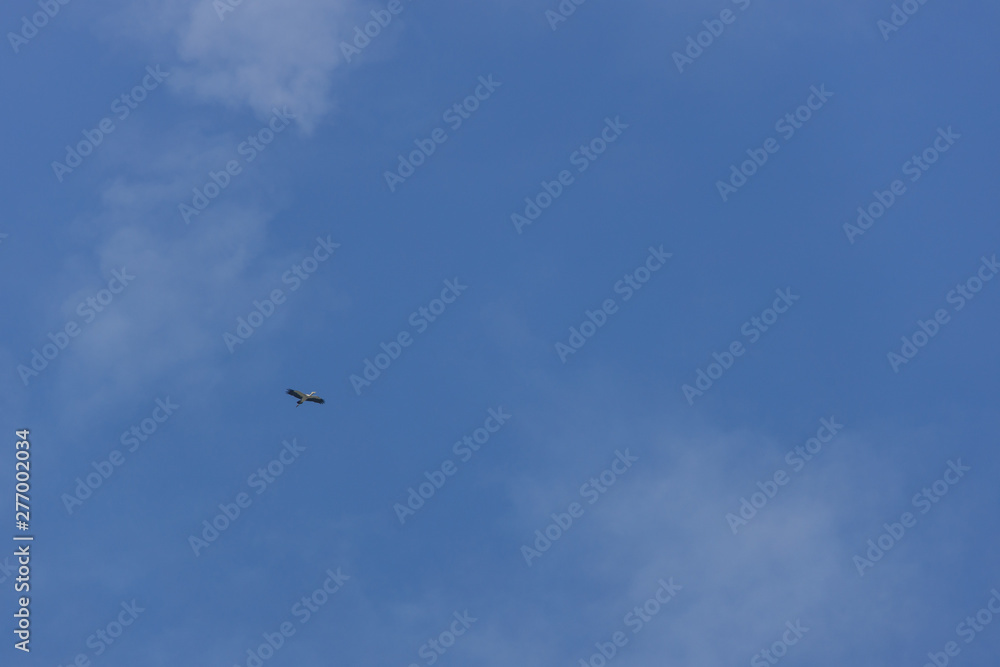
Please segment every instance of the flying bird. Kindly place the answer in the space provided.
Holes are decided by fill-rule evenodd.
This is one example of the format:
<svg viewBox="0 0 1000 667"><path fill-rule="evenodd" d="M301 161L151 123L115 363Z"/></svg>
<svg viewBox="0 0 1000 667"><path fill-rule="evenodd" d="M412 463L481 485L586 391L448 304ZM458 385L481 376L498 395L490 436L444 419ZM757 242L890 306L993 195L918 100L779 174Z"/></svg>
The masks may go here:
<svg viewBox="0 0 1000 667"><path fill-rule="evenodd" d="M324 399L314 395L317 392L311 392L307 394L289 388L286 393L299 399L297 405L301 405L304 401L309 401L321 404L325 403Z"/></svg>

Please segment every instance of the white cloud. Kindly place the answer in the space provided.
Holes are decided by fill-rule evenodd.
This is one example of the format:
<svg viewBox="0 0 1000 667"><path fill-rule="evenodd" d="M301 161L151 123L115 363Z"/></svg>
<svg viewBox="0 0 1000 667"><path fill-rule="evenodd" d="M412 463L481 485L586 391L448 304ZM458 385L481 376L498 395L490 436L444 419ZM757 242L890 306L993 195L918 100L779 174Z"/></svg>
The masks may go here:
<svg viewBox="0 0 1000 667"><path fill-rule="evenodd" d="M158 55L171 63L169 85L174 91L191 95L198 100L222 104L232 108L249 107L260 117L268 115L273 107L287 107L295 113L301 126L309 132L332 107L331 74L343 61L339 47L341 36L353 27L358 2L347 0L246 0L221 16L210 0L178 3L157 1L123 7L106 20L104 29L108 38L120 38L121 34L141 40L152 56Z"/></svg>

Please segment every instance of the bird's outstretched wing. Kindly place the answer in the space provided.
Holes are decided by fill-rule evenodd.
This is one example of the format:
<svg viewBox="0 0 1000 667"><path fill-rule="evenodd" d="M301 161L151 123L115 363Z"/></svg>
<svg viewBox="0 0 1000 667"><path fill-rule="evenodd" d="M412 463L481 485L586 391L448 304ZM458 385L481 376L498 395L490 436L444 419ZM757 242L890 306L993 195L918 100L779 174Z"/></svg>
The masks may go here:
<svg viewBox="0 0 1000 667"><path fill-rule="evenodd" d="M324 404L325 400L319 397L314 396L310 396L305 398L306 401L310 401L315 402L319 404Z"/></svg>
<svg viewBox="0 0 1000 667"><path fill-rule="evenodd" d="M291 389L287 389L286 393L295 397L300 400L304 399L304 394L298 391Z"/></svg>

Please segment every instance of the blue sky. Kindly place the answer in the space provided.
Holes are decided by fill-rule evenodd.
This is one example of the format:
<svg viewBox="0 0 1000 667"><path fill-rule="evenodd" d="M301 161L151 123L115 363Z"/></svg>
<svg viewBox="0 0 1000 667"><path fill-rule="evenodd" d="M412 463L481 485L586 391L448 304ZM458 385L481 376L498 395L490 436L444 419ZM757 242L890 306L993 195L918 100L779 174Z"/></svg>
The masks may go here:
<svg viewBox="0 0 1000 667"><path fill-rule="evenodd" d="M40 5L22 1L3 10L6 151L0 243L6 322L0 348L5 435L0 493L14 495L15 429L31 429L31 654L16 650L8 629L4 665L581 665L743 664L860 665L986 664L1000 650L1000 593L996 556L998 234L995 7L983 3L791 2L575 3L535 0L454 3L245 0L239 5L153 0L62 4L27 29ZM13 540L0 556L4 614L15 609ZM296 406L286 387L317 392L327 404ZM385 23L363 48L344 49L378 17ZM859 206L879 217L858 230Z"/></svg>

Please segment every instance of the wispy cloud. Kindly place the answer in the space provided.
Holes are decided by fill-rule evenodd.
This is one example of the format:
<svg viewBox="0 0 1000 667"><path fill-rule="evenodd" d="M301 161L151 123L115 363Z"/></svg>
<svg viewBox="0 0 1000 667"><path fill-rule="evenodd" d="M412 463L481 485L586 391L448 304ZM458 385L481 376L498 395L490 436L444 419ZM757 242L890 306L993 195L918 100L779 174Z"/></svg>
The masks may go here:
<svg viewBox="0 0 1000 667"><path fill-rule="evenodd" d="M225 13L223 21L209 0L175 3L151 0L119 8L105 21L104 31L109 39L125 36L141 39L149 50L177 63L171 64L172 78L169 85L175 92L192 96L195 100L222 104L231 108L248 107L263 118L274 108L288 107L294 110L303 129L309 132L335 104L331 90L331 74L343 61L338 44L352 26L358 3L348 0L246 1Z"/></svg>

